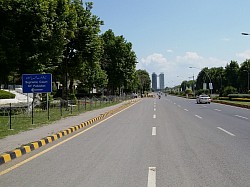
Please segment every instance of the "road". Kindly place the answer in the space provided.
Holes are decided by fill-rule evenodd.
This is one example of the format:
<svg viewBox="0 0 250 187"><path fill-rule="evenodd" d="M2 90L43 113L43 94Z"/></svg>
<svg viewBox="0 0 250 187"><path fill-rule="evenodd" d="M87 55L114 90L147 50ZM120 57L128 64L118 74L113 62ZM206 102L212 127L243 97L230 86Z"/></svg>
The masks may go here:
<svg viewBox="0 0 250 187"><path fill-rule="evenodd" d="M0 167L0 186L64 186L109 187L132 187L201 186L250 186L250 110L212 103L208 104L196 104L195 100L189 100L172 96L164 96L160 99L146 98L129 108L104 121L54 143L15 160Z"/></svg>

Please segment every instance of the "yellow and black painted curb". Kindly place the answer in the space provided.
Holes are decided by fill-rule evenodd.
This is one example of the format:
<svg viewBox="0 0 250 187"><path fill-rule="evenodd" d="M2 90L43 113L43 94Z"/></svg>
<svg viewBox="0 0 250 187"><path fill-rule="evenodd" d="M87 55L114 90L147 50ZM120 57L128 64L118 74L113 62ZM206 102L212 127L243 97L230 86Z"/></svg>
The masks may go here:
<svg viewBox="0 0 250 187"><path fill-rule="evenodd" d="M13 150L8 152L6 152L0 155L0 165L10 161L23 155L37 149L62 137L72 133L95 122L96 121L100 120L108 116L110 116L128 107L133 103L137 102L139 100L132 100L132 101L117 108L100 115L101 116L95 117L78 125L74 126L71 127L65 130L59 132L55 134L41 139L41 140L29 143Z"/></svg>

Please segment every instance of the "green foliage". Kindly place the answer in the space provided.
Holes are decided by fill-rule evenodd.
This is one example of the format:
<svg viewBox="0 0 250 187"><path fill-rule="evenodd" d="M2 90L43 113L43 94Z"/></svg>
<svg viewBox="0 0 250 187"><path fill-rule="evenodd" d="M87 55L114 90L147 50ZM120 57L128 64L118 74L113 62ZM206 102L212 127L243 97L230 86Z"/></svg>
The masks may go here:
<svg viewBox="0 0 250 187"><path fill-rule="evenodd" d="M104 52L101 59L101 66L106 72L107 73L109 82L108 83L108 88L111 92L113 94L119 89L123 87L128 88L131 83L131 80L135 78L136 58L134 51L132 51L132 45L129 41L128 43L123 36L115 36L115 35L112 30L109 30L102 34L101 37L103 41L103 46Z"/></svg>
<svg viewBox="0 0 250 187"><path fill-rule="evenodd" d="M228 87L225 87L223 91L222 96L225 96L223 97L230 95L228 94L232 94L237 93L237 89L231 86L226 86Z"/></svg>
<svg viewBox="0 0 250 187"><path fill-rule="evenodd" d="M15 94L2 90L0 90L0 99L11 99L15 98Z"/></svg>
<svg viewBox="0 0 250 187"><path fill-rule="evenodd" d="M228 96L230 99L235 98L250 98L250 94L228 94Z"/></svg>
<svg viewBox="0 0 250 187"><path fill-rule="evenodd" d="M189 94L188 95L192 94L192 90L190 89L186 89L185 92L185 94Z"/></svg>
<svg viewBox="0 0 250 187"><path fill-rule="evenodd" d="M149 73L145 70L137 70L136 73L138 81L138 90L139 88L142 92L143 94L144 92L145 91L150 91L151 80L150 77Z"/></svg>
<svg viewBox="0 0 250 187"><path fill-rule="evenodd" d="M228 63L225 68L225 75L227 82L227 86L231 86L235 88L237 88L238 84L238 78L239 66L237 62L235 61L231 61L229 65Z"/></svg>
<svg viewBox="0 0 250 187"><path fill-rule="evenodd" d="M205 89L201 89L196 91L196 95L200 95L204 94L209 95L210 91L208 89L204 90Z"/></svg>

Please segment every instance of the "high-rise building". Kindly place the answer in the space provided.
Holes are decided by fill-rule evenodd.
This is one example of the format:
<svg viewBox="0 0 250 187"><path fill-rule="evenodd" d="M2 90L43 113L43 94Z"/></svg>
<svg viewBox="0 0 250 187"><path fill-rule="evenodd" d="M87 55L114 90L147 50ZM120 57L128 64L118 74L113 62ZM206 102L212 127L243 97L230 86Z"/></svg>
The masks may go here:
<svg viewBox="0 0 250 187"><path fill-rule="evenodd" d="M157 89L157 75L154 71L152 74L152 88L155 92Z"/></svg>
<svg viewBox="0 0 250 187"><path fill-rule="evenodd" d="M160 90L163 90L165 88L164 85L164 73L160 73L159 78L159 86Z"/></svg>

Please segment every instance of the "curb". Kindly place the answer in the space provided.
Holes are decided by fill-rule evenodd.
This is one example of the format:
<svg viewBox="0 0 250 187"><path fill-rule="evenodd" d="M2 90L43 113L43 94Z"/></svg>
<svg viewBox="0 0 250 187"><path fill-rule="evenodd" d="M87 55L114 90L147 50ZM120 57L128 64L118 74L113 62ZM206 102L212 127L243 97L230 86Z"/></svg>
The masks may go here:
<svg viewBox="0 0 250 187"><path fill-rule="evenodd" d="M96 121L100 120L106 117L114 114L128 107L133 103L135 103L139 101L137 100L132 100L128 103L125 103L125 104L119 107L93 118L78 125L74 126L71 127L65 130L63 130L53 135L43 138L38 141L32 142L24 145L11 151L7 152L4 153L0 155L0 165L1 165L10 161L23 155L39 148L45 145L63 137L91 124Z"/></svg>
<svg viewBox="0 0 250 187"><path fill-rule="evenodd" d="M246 105L234 103L231 103L218 100L215 100L212 102L217 103L228 105L234 106L242 108L250 109L250 105Z"/></svg>

